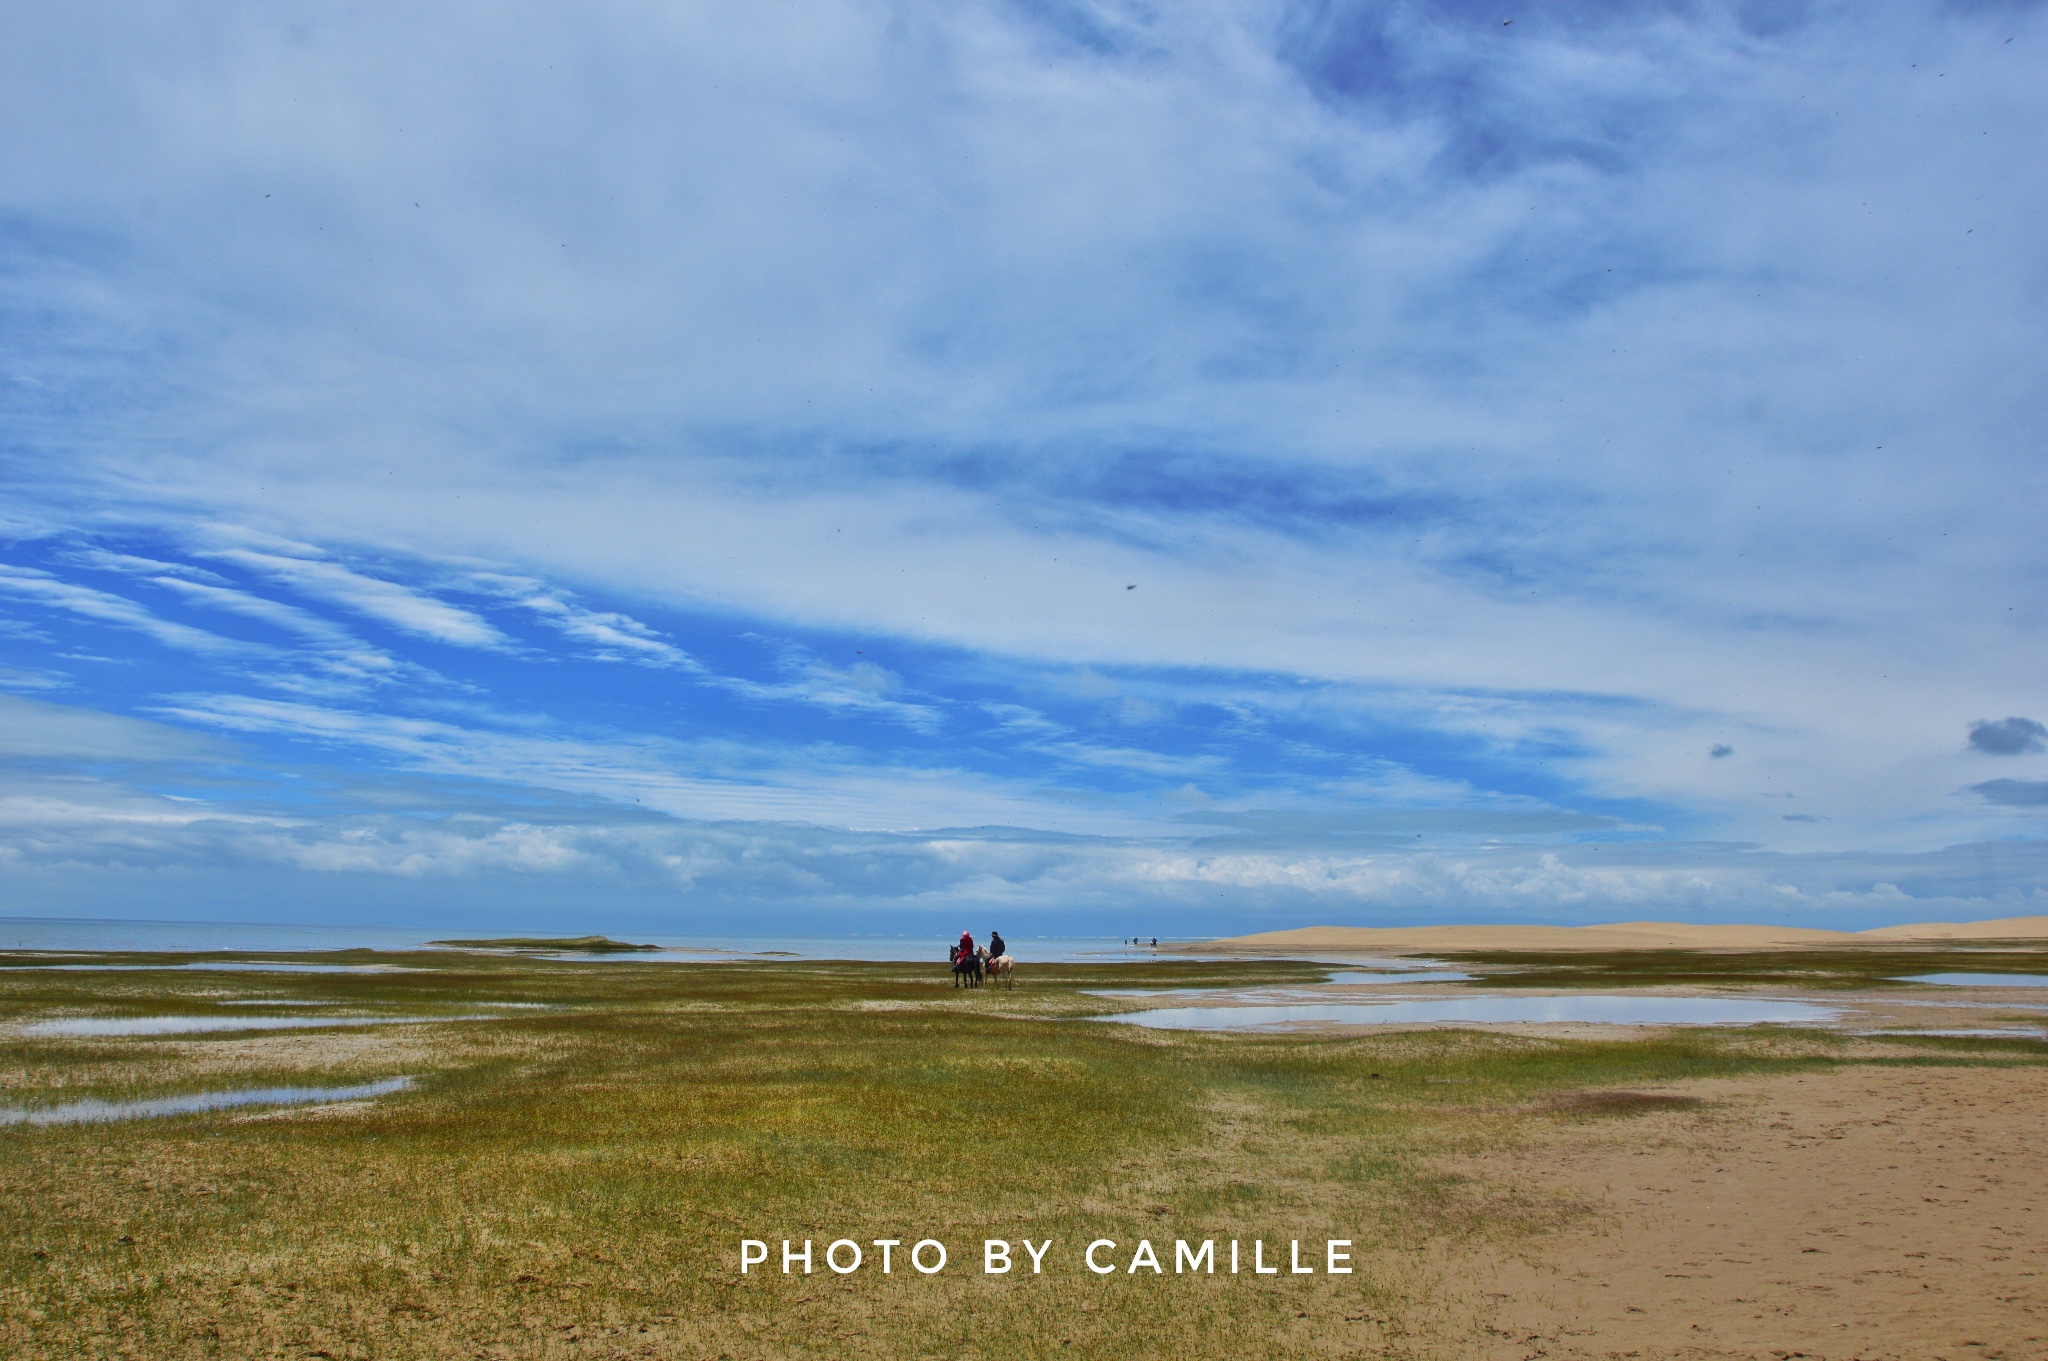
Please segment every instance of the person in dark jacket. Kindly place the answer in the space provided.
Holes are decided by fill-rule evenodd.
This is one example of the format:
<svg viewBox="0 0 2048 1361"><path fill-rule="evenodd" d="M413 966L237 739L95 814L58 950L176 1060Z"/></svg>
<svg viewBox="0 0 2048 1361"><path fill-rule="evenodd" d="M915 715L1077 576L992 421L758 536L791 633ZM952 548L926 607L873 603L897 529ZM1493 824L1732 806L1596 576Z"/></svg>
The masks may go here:
<svg viewBox="0 0 2048 1361"><path fill-rule="evenodd" d="M1000 957L1007 953L1007 948L999 932L992 929L989 940L989 952L991 958Z"/></svg>

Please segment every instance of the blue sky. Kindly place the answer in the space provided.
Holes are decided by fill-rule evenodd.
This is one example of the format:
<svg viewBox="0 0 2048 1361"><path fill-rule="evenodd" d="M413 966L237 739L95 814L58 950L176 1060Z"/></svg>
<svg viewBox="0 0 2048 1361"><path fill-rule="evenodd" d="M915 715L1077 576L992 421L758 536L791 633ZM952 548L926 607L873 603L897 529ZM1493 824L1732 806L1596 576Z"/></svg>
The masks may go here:
<svg viewBox="0 0 2048 1361"><path fill-rule="evenodd" d="M953 929L992 914L1013 931L1179 934L1345 921L1753 919L1836 926L2048 912L2045 564L2048 26L2038 5L833 3L813 5L11 7L0 65L0 874L9 913L695 931Z"/></svg>

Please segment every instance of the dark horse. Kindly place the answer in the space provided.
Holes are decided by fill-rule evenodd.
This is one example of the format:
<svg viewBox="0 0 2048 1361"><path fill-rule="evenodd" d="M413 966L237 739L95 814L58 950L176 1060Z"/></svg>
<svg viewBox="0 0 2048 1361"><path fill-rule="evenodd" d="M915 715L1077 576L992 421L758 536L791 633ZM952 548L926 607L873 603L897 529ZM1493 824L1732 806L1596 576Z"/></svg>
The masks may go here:
<svg viewBox="0 0 2048 1361"><path fill-rule="evenodd" d="M949 958L952 968L954 986L981 987L983 980L983 965L975 951L964 951L956 945L949 949Z"/></svg>

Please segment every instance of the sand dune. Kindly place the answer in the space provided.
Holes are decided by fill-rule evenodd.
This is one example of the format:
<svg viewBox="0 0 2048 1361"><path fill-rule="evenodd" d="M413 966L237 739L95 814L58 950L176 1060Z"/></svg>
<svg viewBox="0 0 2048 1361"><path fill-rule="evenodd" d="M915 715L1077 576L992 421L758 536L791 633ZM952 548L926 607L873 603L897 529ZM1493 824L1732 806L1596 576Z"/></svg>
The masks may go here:
<svg viewBox="0 0 2048 1361"><path fill-rule="evenodd" d="M1254 951L1350 950L1380 952L1431 950L1539 950L1742 949L1903 944L1951 941L2048 941L2048 915L1962 923L1934 922L1850 932L1768 925L1631 922L1575 927L1484 925L1384 928L1321 926L1232 937L1209 942L1200 948Z"/></svg>

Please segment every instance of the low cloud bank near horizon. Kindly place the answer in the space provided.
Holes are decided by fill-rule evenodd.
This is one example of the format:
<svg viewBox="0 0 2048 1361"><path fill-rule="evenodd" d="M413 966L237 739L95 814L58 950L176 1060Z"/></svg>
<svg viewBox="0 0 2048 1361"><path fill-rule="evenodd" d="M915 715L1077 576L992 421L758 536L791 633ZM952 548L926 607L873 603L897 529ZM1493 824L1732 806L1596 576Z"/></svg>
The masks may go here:
<svg viewBox="0 0 2048 1361"><path fill-rule="evenodd" d="M1181 812L1141 833L1110 834L992 825L861 831L796 820L682 818L604 797L489 780L303 768L287 783L245 766L227 742L33 701L0 699L11 779L0 805L0 869L14 882L16 915L69 914L90 903L137 903L168 919L328 922L563 920L564 914L628 929L715 933L760 926L887 932L965 913L996 913L1040 931L1096 931L1111 918L1137 934L1226 932L1334 922L1367 926L1462 921L1590 922L1638 918L1794 923L1850 929L1943 917L1977 918L2048 913L2048 842L1984 842L1916 853L1774 852L1753 845L1674 841L1620 821L1527 808L1399 808L1315 816L1278 810Z"/></svg>

